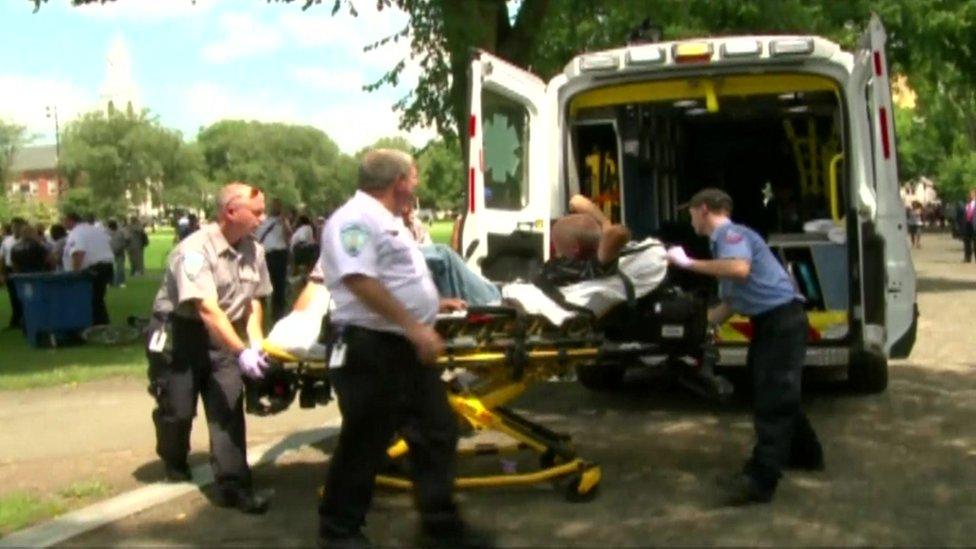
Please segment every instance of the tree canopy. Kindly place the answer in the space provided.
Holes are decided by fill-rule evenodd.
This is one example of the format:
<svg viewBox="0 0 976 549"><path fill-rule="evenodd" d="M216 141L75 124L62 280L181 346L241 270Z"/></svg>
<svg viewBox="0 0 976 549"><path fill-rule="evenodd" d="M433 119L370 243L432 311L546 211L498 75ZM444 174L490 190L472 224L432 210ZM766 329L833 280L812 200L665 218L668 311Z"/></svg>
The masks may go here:
<svg viewBox="0 0 976 549"><path fill-rule="evenodd" d="M142 202L151 193L158 202L162 188L197 185L201 166L199 155L184 143L179 132L164 127L146 111L136 113L130 108L122 112L111 107L105 111L92 111L67 124L63 132L60 166L71 185L89 188L93 197L97 197L92 206L99 215L116 215L126 213L130 204Z"/></svg>

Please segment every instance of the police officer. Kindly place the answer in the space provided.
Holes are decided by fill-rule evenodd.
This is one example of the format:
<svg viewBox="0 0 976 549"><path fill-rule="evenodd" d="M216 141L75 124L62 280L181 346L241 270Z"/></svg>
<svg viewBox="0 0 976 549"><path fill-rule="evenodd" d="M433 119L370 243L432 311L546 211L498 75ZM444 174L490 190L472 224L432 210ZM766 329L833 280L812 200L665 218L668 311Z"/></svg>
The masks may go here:
<svg viewBox="0 0 976 549"><path fill-rule="evenodd" d="M693 228L697 234L709 237L713 260L690 259L680 247L670 248L667 253L669 263L701 274L718 277L720 304L708 311L708 321L719 325L736 312L751 318L754 331L747 359L751 372L754 391L754 423L757 440L751 457L741 473L728 482L727 504L739 504L770 502L784 467L822 470L824 466L822 448L813 429L801 409L801 376L805 355L808 325L802 298L797 292L791 278L774 256L762 237L747 227L731 222L732 201L728 194L718 189L708 188L695 194L688 203Z"/></svg>
<svg viewBox="0 0 976 549"><path fill-rule="evenodd" d="M264 196L258 189L241 183L231 183L222 189L218 198L218 222L203 227L180 242L170 255L162 285L155 298L148 347L150 390L158 402L152 416L156 430L157 452L164 462L167 476L172 481L190 480L190 470L187 463L191 427L199 394L202 398L210 432L211 461L217 486L213 500L218 505L237 508L248 513L263 513L268 507L268 500L252 490L250 471L246 459L245 432L241 374L259 379L267 363L258 350L263 339L261 299L272 292L263 250L251 236L264 214Z"/></svg>
<svg viewBox="0 0 976 549"><path fill-rule="evenodd" d="M360 163L357 194L331 216L324 229L322 243L322 270L336 307L331 311L332 333L337 335L329 356L330 377L343 419L338 445L332 456L320 508L320 545L368 545L361 530L370 505L376 474L386 458L386 450L396 432L409 443L416 502L422 519L424 541L459 547L472 540L472 533L461 521L453 497L457 425L435 362L444 344L432 326L437 312L464 306L458 300L440 300L419 248L397 214L412 202L417 182L417 168L408 153L382 149L368 152Z"/></svg>

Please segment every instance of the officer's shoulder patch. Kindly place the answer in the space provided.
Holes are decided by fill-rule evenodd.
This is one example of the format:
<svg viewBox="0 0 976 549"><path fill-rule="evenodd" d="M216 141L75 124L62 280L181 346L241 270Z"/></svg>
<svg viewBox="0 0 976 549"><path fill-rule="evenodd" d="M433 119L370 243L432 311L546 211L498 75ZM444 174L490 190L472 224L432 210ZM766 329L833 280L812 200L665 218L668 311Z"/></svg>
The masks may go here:
<svg viewBox="0 0 976 549"><path fill-rule="evenodd" d="M343 225L340 229L340 241L342 246L346 253L353 257L358 256L361 251L367 244L370 236L369 230L364 223L357 221L351 221Z"/></svg>
<svg viewBox="0 0 976 549"><path fill-rule="evenodd" d="M734 229L728 229L725 234L724 239L727 244L736 244L740 243L743 239L743 235L738 231Z"/></svg>
<svg viewBox="0 0 976 549"><path fill-rule="evenodd" d="M182 266L185 275L191 280L195 279L204 266L205 259L202 253L194 251L184 252Z"/></svg>

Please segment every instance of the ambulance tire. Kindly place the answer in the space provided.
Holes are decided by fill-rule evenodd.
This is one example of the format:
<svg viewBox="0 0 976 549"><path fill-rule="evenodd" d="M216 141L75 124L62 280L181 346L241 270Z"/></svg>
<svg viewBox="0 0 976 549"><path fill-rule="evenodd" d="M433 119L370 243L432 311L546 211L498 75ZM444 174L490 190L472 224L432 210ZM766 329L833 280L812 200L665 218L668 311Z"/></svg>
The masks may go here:
<svg viewBox="0 0 976 549"><path fill-rule="evenodd" d="M854 391L861 394L877 394L886 390L888 382L888 367L887 358L879 354L863 351L852 355L848 370L848 385Z"/></svg>
<svg viewBox="0 0 976 549"><path fill-rule="evenodd" d="M599 392L619 390L622 386L626 369L624 365L619 363L610 362L608 363L585 364L577 367L576 371L579 382L588 389Z"/></svg>

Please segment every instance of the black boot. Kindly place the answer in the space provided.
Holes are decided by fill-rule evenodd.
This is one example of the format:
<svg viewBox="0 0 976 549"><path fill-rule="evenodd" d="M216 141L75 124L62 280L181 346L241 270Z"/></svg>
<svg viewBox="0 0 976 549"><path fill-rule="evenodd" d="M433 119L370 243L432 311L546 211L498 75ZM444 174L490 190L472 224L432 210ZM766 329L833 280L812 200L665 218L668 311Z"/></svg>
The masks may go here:
<svg viewBox="0 0 976 549"><path fill-rule="evenodd" d="M264 514L270 506L270 500L268 495L255 493L253 490L244 488L218 488L213 499L214 504L221 507L238 509L242 512L249 514Z"/></svg>

